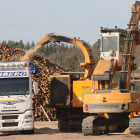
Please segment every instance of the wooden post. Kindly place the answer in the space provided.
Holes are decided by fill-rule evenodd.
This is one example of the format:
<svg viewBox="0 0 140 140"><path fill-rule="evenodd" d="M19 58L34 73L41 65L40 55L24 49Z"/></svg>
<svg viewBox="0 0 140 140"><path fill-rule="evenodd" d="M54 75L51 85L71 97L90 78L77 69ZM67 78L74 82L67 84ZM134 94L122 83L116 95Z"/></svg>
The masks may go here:
<svg viewBox="0 0 140 140"><path fill-rule="evenodd" d="M47 117L48 121L52 121L49 119L49 117L45 111L42 105L40 105L41 108L45 116Z"/></svg>

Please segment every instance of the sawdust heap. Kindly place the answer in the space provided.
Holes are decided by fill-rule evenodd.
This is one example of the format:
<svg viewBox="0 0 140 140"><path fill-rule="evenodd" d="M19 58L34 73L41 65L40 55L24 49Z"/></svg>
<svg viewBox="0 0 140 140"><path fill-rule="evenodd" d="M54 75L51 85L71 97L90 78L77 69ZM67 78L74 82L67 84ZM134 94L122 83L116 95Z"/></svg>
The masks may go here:
<svg viewBox="0 0 140 140"><path fill-rule="evenodd" d="M129 127L122 133L125 134L129 134L130 132L129 131Z"/></svg>
<svg viewBox="0 0 140 140"><path fill-rule="evenodd" d="M27 51L26 50L26 54L21 58L21 61L29 61L30 59L36 51L40 48L41 48L42 45L38 45L34 47Z"/></svg>

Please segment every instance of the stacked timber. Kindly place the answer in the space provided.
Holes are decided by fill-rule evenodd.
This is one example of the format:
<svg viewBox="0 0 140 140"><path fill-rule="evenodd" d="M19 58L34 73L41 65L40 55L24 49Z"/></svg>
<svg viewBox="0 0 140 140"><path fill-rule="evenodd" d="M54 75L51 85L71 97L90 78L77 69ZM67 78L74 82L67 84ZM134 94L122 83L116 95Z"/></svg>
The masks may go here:
<svg viewBox="0 0 140 140"><path fill-rule="evenodd" d="M63 68L56 65L57 64L50 63L50 61L46 59L43 55L36 53L30 58L30 62L31 62L39 69L39 73L35 74L32 74L32 79L33 81L37 81L38 85L38 91L37 95L34 96L32 101L33 103L33 107L35 119L37 121L54 120L55 120L55 109L49 107L50 100L49 85L49 74L56 72L60 72L63 71ZM0 61L18 61L25 55L26 51L26 50L19 48L12 48L5 45L0 45Z"/></svg>
<svg viewBox="0 0 140 140"><path fill-rule="evenodd" d="M14 61L19 60L19 58L23 56L24 54L25 56L25 50L24 49L16 48L14 49L5 45L1 45L0 43L0 61Z"/></svg>
<svg viewBox="0 0 140 140"><path fill-rule="evenodd" d="M49 107L50 101L49 84L49 74L53 73L54 72L60 72L64 69L63 68L58 66L55 64L50 63L49 60L45 59L46 58L38 54L34 54L32 58L29 60L36 66L37 66L40 72L38 74L32 75L32 79L38 83L38 94L34 96L33 100L33 104L35 113L35 120L40 121L44 120L48 120L48 119L45 114L44 109L47 113L48 117L49 115L50 120L55 120L56 115L55 114L55 109L53 109ZM43 106L44 110L42 108L41 105Z"/></svg>

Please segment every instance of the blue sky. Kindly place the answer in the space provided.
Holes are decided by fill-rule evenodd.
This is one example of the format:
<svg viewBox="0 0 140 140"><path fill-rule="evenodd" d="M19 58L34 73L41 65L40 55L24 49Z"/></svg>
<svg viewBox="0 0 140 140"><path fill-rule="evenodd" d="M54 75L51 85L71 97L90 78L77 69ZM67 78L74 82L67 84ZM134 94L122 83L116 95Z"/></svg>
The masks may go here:
<svg viewBox="0 0 140 140"><path fill-rule="evenodd" d="M66 36L71 37L79 37L89 43L92 44L98 39L100 38L100 28L101 26L105 27L112 28L116 25L120 28L126 29L130 19L131 9L131 5L135 3L135 0L0 0L0 43L4 40L11 40L18 41L23 40L25 44L27 41L32 42L34 39L35 43L44 37L46 33L51 33L53 32L57 34Z"/></svg>

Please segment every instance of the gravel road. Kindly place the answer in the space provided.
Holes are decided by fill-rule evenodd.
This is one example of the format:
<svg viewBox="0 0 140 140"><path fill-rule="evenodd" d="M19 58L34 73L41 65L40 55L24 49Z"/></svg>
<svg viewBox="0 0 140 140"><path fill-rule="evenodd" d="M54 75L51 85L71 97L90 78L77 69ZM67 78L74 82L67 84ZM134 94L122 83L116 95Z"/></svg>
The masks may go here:
<svg viewBox="0 0 140 140"><path fill-rule="evenodd" d="M35 134L31 135L22 135L17 133L13 134L0 134L0 140L89 140L87 139L92 140L136 140L140 139L140 136L135 136L128 134L128 130L127 130L123 133L115 133L107 135L95 136L83 136L80 132L70 133L60 133L58 129L57 124L59 122L35 122Z"/></svg>

